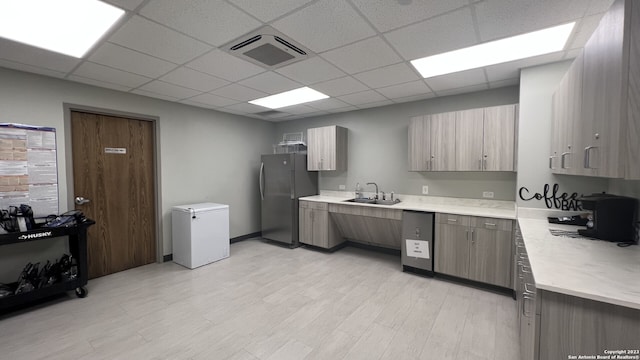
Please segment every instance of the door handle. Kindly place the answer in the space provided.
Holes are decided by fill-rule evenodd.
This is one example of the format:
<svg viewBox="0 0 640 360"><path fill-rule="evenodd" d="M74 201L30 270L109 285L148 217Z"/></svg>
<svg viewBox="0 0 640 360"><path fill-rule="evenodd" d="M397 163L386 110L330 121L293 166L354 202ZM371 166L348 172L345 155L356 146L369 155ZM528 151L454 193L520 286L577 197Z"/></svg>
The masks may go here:
<svg viewBox="0 0 640 360"><path fill-rule="evenodd" d="M80 205L82 205L90 202L90 199L87 199L81 196L76 196L74 200L75 204Z"/></svg>
<svg viewBox="0 0 640 360"><path fill-rule="evenodd" d="M259 185L260 189L261 199L264 200L264 188L263 184L264 176L263 177L264 171L264 164L262 161L261 165L259 177Z"/></svg>

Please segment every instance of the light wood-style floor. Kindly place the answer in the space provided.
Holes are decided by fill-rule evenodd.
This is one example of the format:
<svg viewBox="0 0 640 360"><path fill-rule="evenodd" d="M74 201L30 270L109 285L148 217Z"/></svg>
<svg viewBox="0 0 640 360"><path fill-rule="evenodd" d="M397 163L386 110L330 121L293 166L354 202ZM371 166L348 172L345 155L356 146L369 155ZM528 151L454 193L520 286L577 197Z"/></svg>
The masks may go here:
<svg viewBox="0 0 640 360"><path fill-rule="evenodd" d="M348 247L330 254L304 248L290 249L253 239L233 244L230 258L191 271L173 263L152 264L90 281L88 298L78 300L74 295L23 311L0 316L0 359L27 359L297 359L519 359L515 303L510 297L447 282L400 272L399 257Z"/></svg>

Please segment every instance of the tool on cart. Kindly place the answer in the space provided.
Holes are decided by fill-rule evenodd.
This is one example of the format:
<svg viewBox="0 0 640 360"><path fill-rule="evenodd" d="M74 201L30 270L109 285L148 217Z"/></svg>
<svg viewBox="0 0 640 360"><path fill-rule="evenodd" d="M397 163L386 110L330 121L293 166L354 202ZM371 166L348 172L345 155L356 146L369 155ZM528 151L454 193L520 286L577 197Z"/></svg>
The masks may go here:
<svg viewBox="0 0 640 360"><path fill-rule="evenodd" d="M46 223L43 227L70 227L75 226L84 222L88 220L81 211L76 210L72 210L58 216L54 219Z"/></svg>

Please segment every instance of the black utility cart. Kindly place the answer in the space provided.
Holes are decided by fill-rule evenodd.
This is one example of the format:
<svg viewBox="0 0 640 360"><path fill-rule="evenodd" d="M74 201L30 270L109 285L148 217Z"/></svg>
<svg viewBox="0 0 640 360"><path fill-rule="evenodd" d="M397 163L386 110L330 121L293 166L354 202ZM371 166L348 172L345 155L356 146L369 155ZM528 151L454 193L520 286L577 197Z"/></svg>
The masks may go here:
<svg viewBox="0 0 640 360"><path fill-rule="evenodd" d="M87 290L85 286L88 281L87 250L87 228L96 222L87 218L85 222L69 227L47 228L41 228L24 232L19 232L4 234L0 234L0 246L16 243L48 240L58 237L68 236L69 246L72 257L76 259L78 271L76 278L49 286L35 289L31 291L15 295L0 298L0 311L2 311L35 301L63 293L68 291L75 290L76 295L81 298L87 296Z"/></svg>

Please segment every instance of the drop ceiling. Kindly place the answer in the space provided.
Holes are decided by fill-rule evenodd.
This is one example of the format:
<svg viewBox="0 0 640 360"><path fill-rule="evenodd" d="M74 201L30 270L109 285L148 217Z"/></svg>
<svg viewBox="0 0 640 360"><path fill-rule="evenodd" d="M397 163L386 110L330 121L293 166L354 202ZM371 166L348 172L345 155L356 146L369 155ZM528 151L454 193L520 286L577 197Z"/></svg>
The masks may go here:
<svg viewBox="0 0 640 360"><path fill-rule="evenodd" d="M272 121L283 121L508 86L518 84L520 68L574 58L584 45L613 0L415 0L409 1L381 0L108 0L105 1L126 10L126 16L82 59L65 56L0 38L0 66L175 102ZM531 58L422 80L409 61L414 59L573 21L577 23L563 51ZM271 71L222 51L222 46L265 25L272 27L313 52L309 58ZM246 101L297 88L307 86L329 95L329 99L279 109L276 113Z"/></svg>

